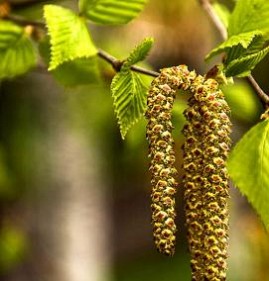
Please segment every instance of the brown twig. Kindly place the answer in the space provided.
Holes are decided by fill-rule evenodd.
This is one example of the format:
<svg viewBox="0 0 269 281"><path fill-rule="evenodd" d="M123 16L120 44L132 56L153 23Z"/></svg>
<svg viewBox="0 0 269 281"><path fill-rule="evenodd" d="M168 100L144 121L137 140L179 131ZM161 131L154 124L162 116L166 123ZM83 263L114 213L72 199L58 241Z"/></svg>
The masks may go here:
<svg viewBox="0 0 269 281"><path fill-rule="evenodd" d="M255 90L260 99L262 100L265 105L266 109L267 108L269 107L269 97L260 87L256 81L253 76L251 76L251 75L247 77L248 82Z"/></svg>
<svg viewBox="0 0 269 281"><path fill-rule="evenodd" d="M222 38L225 39L227 38L227 32L226 28L223 24L220 19L215 12L210 2L211 1L205 0L197 0L201 3L200 4L207 14L219 32Z"/></svg>
<svg viewBox="0 0 269 281"><path fill-rule="evenodd" d="M42 2L47 2L50 0L25 0L15 1L9 0L10 5L14 8L24 8L35 5L40 4L44 3Z"/></svg>
<svg viewBox="0 0 269 281"><path fill-rule="evenodd" d="M124 62L118 59L104 51L105 50L98 49L98 56L103 59L107 62L111 64L115 71L119 72ZM134 65L132 67L131 65L131 70L132 70L139 73L155 77L159 76L160 73L150 70Z"/></svg>
<svg viewBox="0 0 269 281"><path fill-rule="evenodd" d="M215 26L224 40L227 39L227 31L225 27L215 12L211 4L210 0L198 0L200 4L205 11L208 15L212 22ZM268 107L269 103L269 97L261 88L252 75L251 75L246 78L248 82L252 87L253 88L260 99L265 106L266 107Z"/></svg>
<svg viewBox="0 0 269 281"><path fill-rule="evenodd" d="M103 50L99 49L97 55L101 58L103 59L111 65L117 72L121 70L120 69L124 62L114 57ZM45 29L45 23L36 21L30 21L24 18L18 17L13 15L9 15L4 18L10 20L20 25L26 26L29 25L36 26L40 28ZM136 72L154 77L157 77L160 73L150 70L134 65L130 67L132 68L131 69Z"/></svg>
<svg viewBox="0 0 269 281"><path fill-rule="evenodd" d="M40 21L35 21L29 20L19 16L15 16L15 15L10 14L6 16L5 15L4 19L12 21L17 24L23 26L31 25L32 26L38 27L44 29L45 27L45 23Z"/></svg>

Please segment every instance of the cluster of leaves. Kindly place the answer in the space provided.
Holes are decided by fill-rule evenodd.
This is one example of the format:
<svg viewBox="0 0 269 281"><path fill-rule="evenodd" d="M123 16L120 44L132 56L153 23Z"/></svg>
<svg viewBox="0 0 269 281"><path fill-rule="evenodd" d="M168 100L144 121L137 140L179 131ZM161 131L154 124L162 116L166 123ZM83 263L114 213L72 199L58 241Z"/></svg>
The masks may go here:
<svg viewBox="0 0 269 281"><path fill-rule="evenodd" d="M32 39L32 31L31 27L21 27L9 21L0 20L0 50L2 59L0 63L0 78L10 78L24 73L37 64L38 56L38 51L48 65L48 69L54 77L57 80L65 86L73 86L85 84L98 80L98 70L97 59L98 51L91 37L90 31L88 27L88 21L100 25L112 25L125 24L137 17L144 7L148 0L100 0L96 1L90 0L80 0L78 5L79 11L79 15L71 10L58 5L44 5L44 16L48 34L45 38L39 45L39 50L37 45ZM114 77L111 87L115 107L115 111L119 124L122 137L124 138L129 128L142 116L145 111L146 105L146 96L147 88L140 74L135 73L130 70L131 66L144 59L152 46L153 40L149 38L143 41L129 56L124 62L119 73Z"/></svg>
<svg viewBox="0 0 269 281"><path fill-rule="evenodd" d="M48 69L55 78L66 86L74 86L88 83L98 77L97 57L99 52L92 39L88 26L88 22L100 25L110 25L125 24L138 16L146 4L147 0L79 0L78 14L71 10L58 5L44 5L44 15L48 36L38 45L33 39L33 30L31 26L22 27L12 22L5 20L0 20L0 79L10 78L25 73L38 63L38 54L40 54L48 65ZM227 27L228 31L228 36L227 40L211 51L205 59L209 59L218 54L225 53L222 66L225 77L243 77L249 75L254 68L266 55L269 51L269 0L238 0L232 13L218 4L214 6ZM268 131L269 127L269 121L265 120L256 126L238 143L231 155L229 162L229 172L232 178L243 194L245 194L258 212L269 230L269 217L267 208L269 200L269 177L268 173L269 163L268 157L269 141ZM129 56L123 61L120 71L115 75L111 85L111 90L114 102L114 107L121 133L123 138L134 123L144 114L146 107L146 98L147 88L141 75L133 72L131 68L134 64L145 59L152 46L153 42L152 38L147 38L133 50Z"/></svg>
<svg viewBox="0 0 269 281"><path fill-rule="evenodd" d="M268 54L269 50L268 44L269 40L269 2L265 0L247 0L243 1L238 0L231 15L226 9L222 12L223 20L226 24L228 29L228 39L222 43L211 51L206 57L207 60L218 54L225 52L226 55L223 63L224 67L223 71L227 77L234 76L241 77L248 76L253 68Z"/></svg>
<svg viewBox="0 0 269 281"><path fill-rule="evenodd" d="M207 55L206 60L218 54L225 52L225 56L223 64L223 70L226 77L233 76L241 77L248 76L253 68L269 53L269 2L265 0L238 0L231 14L222 10L228 30L228 36L227 40L214 49ZM268 208L269 196L269 121L266 117L264 120L252 128L237 144L230 155L228 163L228 168L229 174L235 184L239 189L249 200L260 216L267 230L269 230L269 212Z"/></svg>

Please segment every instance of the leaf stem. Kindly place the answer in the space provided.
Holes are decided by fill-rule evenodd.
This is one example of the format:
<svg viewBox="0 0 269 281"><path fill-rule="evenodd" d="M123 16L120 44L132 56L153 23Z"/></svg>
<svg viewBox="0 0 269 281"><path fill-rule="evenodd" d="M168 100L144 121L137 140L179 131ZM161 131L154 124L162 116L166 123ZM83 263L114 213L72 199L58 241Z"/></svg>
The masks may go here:
<svg viewBox="0 0 269 281"><path fill-rule="evenodd" d="M201 6L205 11L219 32L222 38L222 39L226 40L228 35L227 32L226 28L221 21L215 12L211 3L210 0L198 0ZM255 91L257 95L267 109L268 105L269 107L269 97L261 88L257 82L251 74L250 76L246 77L246 78L248 82L252 87Z"/></svg>

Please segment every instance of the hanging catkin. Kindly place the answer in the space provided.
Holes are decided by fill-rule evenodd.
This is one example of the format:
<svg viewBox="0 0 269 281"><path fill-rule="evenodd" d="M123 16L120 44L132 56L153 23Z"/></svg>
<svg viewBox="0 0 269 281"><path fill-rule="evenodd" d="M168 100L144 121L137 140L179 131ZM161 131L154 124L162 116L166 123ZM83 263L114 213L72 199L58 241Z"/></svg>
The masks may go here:
<svg viewBox="0 0 269 281"><path fill-rule="evenodd" d="M171 112L175 98L176 91L180 88L186 89L191 83L195 75L187 70L186 66L181 66L163 69L158 77L154 79L151 85L147 102L148 108L146 115L148 120L147 129L147 137L149 144L149 157L152 159L150 164L152 191L152 219L154 240L157 248L160 252L169 255L173 255L175 250L175 236L176 230L175 219L176 215L175 210L175 195L177 187L177 171L174 166L175 161L174 142L171 134L173 127L171 121Z"/></svg>
<svg viewBox="0 0 269 281"><path fill-rule="evenodd" d="M192 94L189 100L189 106L184 113L188 122L182 131L186 138L183 148L184 167L184 174L183 179L186 220L189 248L191 255L192 281L221 281L226 280L228 232L228 179L226 167L226 160L230 145L231 124L228 116L230 111L217 82L213 79L208 79L189 71L185 65L161 70L160 76L153 80L148 97L148 108L146 115L148 120L147 131L147 138L149 142L149 155L151 159L150 165L152 190L152 213L153 233L156 246L159 251L168 255L173 255L175 246L175 235L176 231L175 218L175 195L177 187L177 172L174 166L175 161L174 142L171 134L173 127L171 121L171 112L177 89L189 90Z"/></svg>
<svg viewBox="0 0 269 281"><path fill-rule="evenodd" d="M226 280L226 268L228 237L228 210L227 206L228 192L228 177L225 163L230 146L230 140L229 135L231 131L231 124L228 116L230 111L217 82L213 79L208 79L198 76L193 83L192 90L193 94L189 100L189 107L184 113L188 122L183 130L186 140L183 147L184 155L184 188L186 219L189 247L191 255L192 281L219 281Z"/></svg>

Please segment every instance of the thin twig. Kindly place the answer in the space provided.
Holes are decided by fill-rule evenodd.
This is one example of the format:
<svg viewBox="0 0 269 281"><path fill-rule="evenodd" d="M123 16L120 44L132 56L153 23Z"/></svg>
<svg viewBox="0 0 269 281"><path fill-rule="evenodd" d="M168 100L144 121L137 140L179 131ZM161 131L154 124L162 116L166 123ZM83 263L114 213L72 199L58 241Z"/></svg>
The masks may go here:
<svg viewBox="0 0 269 281"><path fill-rule="evenodd" d="M223 24L220 19L215 12L210 2L211 1L205 0L198 0L200 3L202 7L206 12L213 23L219 32L222 38L225 39L227 38L227 32L226 28Z"/></svg>
<svg viewBox="0 0 269 281"><path fill-rule="evenodd" d="M121 66L123 65L124 61L122 61L109 54L103 50L99 49L98 52L98 56L106 61L112 65L112 66L116 71L120 71ZM159 76L160 73L150 70L137 66L134 65L130 68L134 71L143 74L155 77Z"/></svg>
<svg viewBox="0 0 269 281"><path fill-rule="evenodd" d="M45 23L40 21L35 21L26 19L22 17L13 15L11 14L10 14L6 16L5 15L4 19L12 21L15 23L17 23L19 25L25 26L30 25L44 29L45 27Z"/></svg>
<svg viewBox="0 0 269 281"><path fill-rule="evenodd" d="M13 1L11 0L9 1L11 6L15 8L24 8L30 6L36 5L38 4L42 4L42 2L47 2L50 0L27 0Z"/></svg>
<svg viewBox="0 0 269 281"><path fill-rule="evenodd" d="M101 58L103 59L111 65L117 72L120 71L122 64L123 66L124 61L122 61L114 57L103 50L99 49L97 55ZM13 15L9 15L4 18L10 20L20 25L27 26L25 25L30 25L39 27L43 29L45 29L45 23L36 21L30 21L24 18L18 17ZM143 74L155 77L157 77L160 73L150 70L137 66L134 65L130 68L134 71Z"/></svg>
<svg viewBox="0 0 269 281"><path fill-rule="evenodd" d="M253 75L252 77L251 75L247 77L247 79L249 83L255 90L260 99L265 103L266 107L268 107L269 105L269 97L260 87L256 81L253 77Z"/></svg>
<svg viewBox="0 0 269 281"><path fill-rule="evenodd" d="M219 32L221 36L224 40L227 39L227 32L225 27L215 12L210 2L210 0L198 0L202 7L208 15L211 20ZM269 97L261 88L252 75L251 75L246 78L248 82L252 87L253 88L260 99L265 105L266 108L269 104Z"/></svg>

